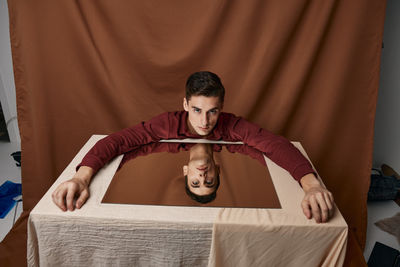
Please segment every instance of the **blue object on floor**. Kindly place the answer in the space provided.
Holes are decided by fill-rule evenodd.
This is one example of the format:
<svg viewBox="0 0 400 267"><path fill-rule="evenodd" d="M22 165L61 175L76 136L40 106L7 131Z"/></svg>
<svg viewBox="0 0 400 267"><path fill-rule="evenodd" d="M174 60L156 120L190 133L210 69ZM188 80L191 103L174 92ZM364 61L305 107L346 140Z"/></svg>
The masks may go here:
<svg viewBox="0 0 400 267"><path fill-rule="evenodd" d="M19 183L14 183L10 181L5 181L0 187L0 217L1 219L5 217L8 213L15 205L17 201L14 200L14 198L21 195L22 193L22 185Z"/></svg>

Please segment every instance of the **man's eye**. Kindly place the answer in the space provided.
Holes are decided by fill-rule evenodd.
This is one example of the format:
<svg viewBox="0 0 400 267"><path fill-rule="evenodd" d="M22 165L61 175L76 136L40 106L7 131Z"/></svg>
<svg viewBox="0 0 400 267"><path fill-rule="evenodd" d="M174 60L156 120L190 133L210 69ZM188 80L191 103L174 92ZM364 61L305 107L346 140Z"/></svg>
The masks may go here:
<svg viewBox="0 0 400 267"><path fill-rule="evenodd" d="M200 113L201 110L196 108L193 109L195 113Z"/></svg>
<svg viewBox="0 0 400 267"><path fill-rule="evenodd" d="M217 110L213 110L209 111L211 114L216 114L217 112Z"/></svg>

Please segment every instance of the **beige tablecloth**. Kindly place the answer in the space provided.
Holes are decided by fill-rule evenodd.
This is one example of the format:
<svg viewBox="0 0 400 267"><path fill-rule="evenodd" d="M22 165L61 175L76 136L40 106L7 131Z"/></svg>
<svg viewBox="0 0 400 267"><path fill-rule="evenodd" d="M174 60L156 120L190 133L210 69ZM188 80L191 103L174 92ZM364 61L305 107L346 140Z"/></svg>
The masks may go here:
<svg viewBox="0 0 400 267"><path fill-rule="evenodd" d="M260 266L341 266L345 257L347 234L347 225L337 208L335 215L329 223L317 224L312 220L307 220L301 211L300 203L304 193L297 183L287 172L266 159L271 176L281 204L282 209L256 209L156 206L113 204L105 204L101 201L122 158L119 156L98 172L90 186L91 196L82 209L71 212L63 212L54 205L51 199L51 194L60 183L71 178L75 171L75 167L87 152L102 136L96 135L89 140L32 211L28 223L28 266L35 266ZM294 143L304 153L299 143Z"/></svg>

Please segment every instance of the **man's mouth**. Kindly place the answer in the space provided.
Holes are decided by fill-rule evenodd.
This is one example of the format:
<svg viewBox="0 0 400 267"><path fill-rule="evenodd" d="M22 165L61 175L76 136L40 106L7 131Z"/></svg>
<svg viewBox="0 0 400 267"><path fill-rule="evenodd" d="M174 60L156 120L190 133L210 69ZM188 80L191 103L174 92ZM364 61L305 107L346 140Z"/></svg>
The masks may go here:
<svg viewBox="0 0 400 267"><path fill-rule="evenodd" d="M204 130L204 131L209 129L209 127L198 127L202 130Z"/></svg>
<svg viewBox="0 0 400 267"><path fill-rule="evenodd" d="M203 171L208 169L208 167L204 165L196 168L199 169L197 170Z"/></svg>

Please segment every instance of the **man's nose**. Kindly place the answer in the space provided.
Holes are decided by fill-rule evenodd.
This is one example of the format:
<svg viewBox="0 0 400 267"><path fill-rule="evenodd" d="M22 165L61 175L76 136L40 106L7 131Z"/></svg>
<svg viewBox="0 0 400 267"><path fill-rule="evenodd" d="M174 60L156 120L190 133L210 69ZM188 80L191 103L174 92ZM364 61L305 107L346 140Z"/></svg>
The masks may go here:
<svg viewBox="0 0 400 267"><path fill-rule="evenodd" d="M207 114L203 114L201 124L202 122L202 126L208 126L208 119L209 121Z"/></svg>
<svg viewBox="0 0 400 267"><path fill-rule="evenodd" d="M202 171L199 173L200 177L203 177L203 175L206 179L207 175L207 171Z"/></svg>

